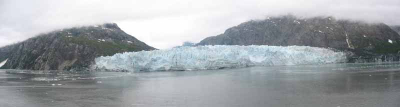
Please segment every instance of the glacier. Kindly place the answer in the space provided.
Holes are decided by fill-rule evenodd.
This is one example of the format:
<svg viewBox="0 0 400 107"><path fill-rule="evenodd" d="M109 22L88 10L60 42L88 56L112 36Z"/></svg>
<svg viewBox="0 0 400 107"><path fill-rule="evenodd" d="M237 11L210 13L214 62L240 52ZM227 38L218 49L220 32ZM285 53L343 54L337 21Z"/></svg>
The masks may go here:
<svg viewBox="0 0 400 107"><path fill-rule="evenodd" d="M91 69L121 70L132 71L173 71L196 70L208 70L228 68L237 68L253 66L262 66L285 65L323 64L345 62L347 55L343 52L336 52L330 49L305 46L229 46L217 45L215 46L206 46L188 47L186 46L163 50L118 53L112 56L102 56L95 59L95 63Z"/></svg>

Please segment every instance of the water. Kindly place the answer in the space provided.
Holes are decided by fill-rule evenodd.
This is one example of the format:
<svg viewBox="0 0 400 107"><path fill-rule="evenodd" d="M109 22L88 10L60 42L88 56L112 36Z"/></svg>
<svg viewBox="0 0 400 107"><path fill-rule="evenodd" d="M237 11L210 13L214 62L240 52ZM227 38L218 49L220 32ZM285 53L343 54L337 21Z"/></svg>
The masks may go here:
<svg viewBox="0 0 400 107"><path fill-rule="evenodd" d="M258 67L209 71L160 72L147 72L137 73L115 72L107 72L85 73L79 74L67 72L61 72L57 74L48 73L26 74L6 74L4 70L0 70L0 107L110 107L186 107L190 106L199 107L263 107L267 106L274 107L376 107L400 107L400 63L383 63L381 64L343 64L321 65L293 66Z"/></svg>

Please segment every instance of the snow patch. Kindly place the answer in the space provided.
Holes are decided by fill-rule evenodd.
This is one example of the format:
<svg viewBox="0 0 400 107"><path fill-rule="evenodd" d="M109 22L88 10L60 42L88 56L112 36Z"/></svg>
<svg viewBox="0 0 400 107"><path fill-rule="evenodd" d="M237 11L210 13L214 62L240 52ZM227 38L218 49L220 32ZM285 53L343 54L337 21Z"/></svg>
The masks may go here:
<svg viewBox="0 0 400 107"><path fill-rule="evenodd" d="M113 29L105 28L107 27L102 27L103 30L107 30L114 31Z"/></svg>
<svg viewBox="0 0 400 107"><path fill-rule="evenodd" d="M96 68L114 70L141 71L158 71L181 70L208 70L212 69L235 68L254 66L290 65L313 64L320 64L344 62L346 58L345 53L339 52L335 52L329 49L304 46L290 46L286 47L278 46L208 46L188 47L185 46L181 47L165 50L160 50L148 51L119 53L113 56L99 57L95 59L96 64L91 67Z"/></svg>
<svg viewBox="0 0 400 107"><path fill-rule="evenodd" d="M362 36L365 38L368 36L364 35Z"/></svg>
<svg viewBox="0 0 400 107"><path fill-rule="evenodd" d="M347 32L345 32L346 39L347 45L348 43L348 48L353 49L355 48L351 45L351 41L349 39Z"/></svg>
<svg viewBox="0 0 400 107"><path fill-rule="evenodd" d="M134 43L131 41L126 41L129 43Z"/></svg>
<svg viewBox="0 0 400 107"><path fill-rule="evenodd" d="M393 41L389 39L388 38L388 42L392 44L393 44Z"/></svg>
<svg viewBox="0 0 400 107"><path fill-rule="evenodd" d="M4 64L5 66L5 62L6 63L8 59L5 60L1 62L0 61L0 66L1 68Z"/></svg>
<svg viewBox="0 0 400 107"><path fill-rule="evenodd" d="M295 20L292 22L299 24L301 24L299 21Z"/></svg>

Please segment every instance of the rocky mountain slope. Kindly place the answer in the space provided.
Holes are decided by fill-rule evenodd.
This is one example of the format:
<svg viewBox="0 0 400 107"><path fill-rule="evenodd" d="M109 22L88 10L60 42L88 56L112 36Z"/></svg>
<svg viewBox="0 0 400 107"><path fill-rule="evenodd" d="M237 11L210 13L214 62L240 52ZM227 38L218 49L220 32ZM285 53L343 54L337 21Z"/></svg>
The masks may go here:
<svg viewBox="0 0 400 107"><path fill-rule="evenodd" d="M80 70L85 69L91 65L96 57L103 56L108 56L117 53L134 51L151 50L155 49L123 31L115 24L110 23L108 24L93 26L79 27L61 30L39 35L19 43L18 43L0 48L0 61L8 59L7 63L1 68L6 69L18 69L41 70Z"/></svg>
<svg viewBox="0 0 400 107"><path fill-rule="evenodd" d="M206 38L196 45L263 45L286 46L296 45L299 46L306 46L330 48L345 51L350 51L356 54L354 56L372 56L382 54L389 54L398 53L400 49L400 38L399 34L388 26L382 23L370 24L360 22L344 20L337 20L332 17L297 18L288 14L287 16L271 17L264 20L249 21L228 29L222 34L215 36Z"/></svg>
<svg viewBox="0 0 400 107"><path fill-rule="evenodd" d="M391 26L392 29L400 34L400 26Z"/></svg>

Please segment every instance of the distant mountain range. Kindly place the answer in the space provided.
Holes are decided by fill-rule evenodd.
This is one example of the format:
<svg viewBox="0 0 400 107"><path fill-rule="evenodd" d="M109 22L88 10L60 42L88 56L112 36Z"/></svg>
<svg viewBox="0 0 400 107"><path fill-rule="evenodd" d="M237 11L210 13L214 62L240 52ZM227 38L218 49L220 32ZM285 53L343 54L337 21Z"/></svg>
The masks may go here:
<svg viewBox="0 0 400 107"><path fill-rule="evenodd" d="M390 28L388 25L381 23L370 24L362 22L343 20L338 20L332 17L299 18L289 15L276 17L270 17L263 20L257 20L249 21L228 29L222 34L206 38L197 44L195 45L262 45L285 46L297 45L298 46L306 46L330 48L345 51L349 51L355 54L355 56L374 56L384 54L395 54L399 52L400 48L400 37L398 33ZM396 30L400 31L398 26Z"/></svg>
<svg viewBox="0 0 400 107"><path fill-rule="evenodd" d="M7 63L1 68L6 69L19 69L42 70L80 70L88 68L93 63L96 57L112 55L116 53L147 50L153 50L156 49L148 45L123 31L115 23L102 24L104 25L79 27L66 29L61 30L39 35L22 42L0 48L0 62L4 60L8 59Z"/></svg>

